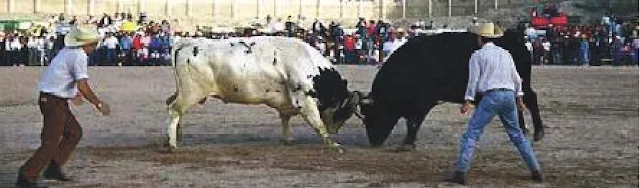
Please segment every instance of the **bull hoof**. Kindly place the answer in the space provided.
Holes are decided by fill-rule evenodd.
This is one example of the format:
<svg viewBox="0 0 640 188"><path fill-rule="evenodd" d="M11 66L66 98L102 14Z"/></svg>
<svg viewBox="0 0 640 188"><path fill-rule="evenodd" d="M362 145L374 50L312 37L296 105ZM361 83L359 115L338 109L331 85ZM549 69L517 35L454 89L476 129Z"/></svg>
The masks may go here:
<svg viewBox="0 0 640 188"><path fill-rule="evenodd" d="M173 153L177 151L177 147L175 146L169 146L171 145L167 146L167 150L169 153Z"/></svg>
<svg viewBox="0 0 640 188"><path fill-rule="evenodd" d="M343 147L339 144L335 144L331 147L331 151L332 150L338 153L344 153L345 151L344 147Z"/></svg>
<svg viewBox="0 0 640 188"><path fill-rule="evenodd" d="M404 144L402 145L397 147L395 151L398 152L404 152L415 151L416 147L415 144Z"/></svg>

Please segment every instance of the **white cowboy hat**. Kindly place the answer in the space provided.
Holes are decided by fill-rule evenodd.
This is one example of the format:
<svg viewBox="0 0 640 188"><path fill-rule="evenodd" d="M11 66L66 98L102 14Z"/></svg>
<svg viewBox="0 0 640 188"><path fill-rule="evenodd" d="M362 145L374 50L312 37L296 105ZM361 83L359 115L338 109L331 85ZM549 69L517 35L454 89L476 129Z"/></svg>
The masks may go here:
<svg viewBox="0 0 640 188"><path fill-rule="evenodd" d="M92 29L85 27L77 27L73 29L64 37L64 42L66 46L75 47L82 46L94 43L96 43L102 38L98 32L94 29Z"/></svg>
<svg viewBox="0 0 640 188"><path fill-rule="evenodd" d="M497 38L502 37L504 33L502 29L498 26L492 23L479 23L479 24L471 29L471 32L481 36L483 37L492 38Z"/></svg>

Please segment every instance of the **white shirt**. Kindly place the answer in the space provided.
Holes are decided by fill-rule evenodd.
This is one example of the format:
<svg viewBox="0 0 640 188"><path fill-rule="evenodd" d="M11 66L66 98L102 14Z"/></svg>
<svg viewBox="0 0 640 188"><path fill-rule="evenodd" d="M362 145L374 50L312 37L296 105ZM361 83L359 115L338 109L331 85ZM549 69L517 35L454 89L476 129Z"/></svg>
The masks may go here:
<svg viewBox="0 0 640 188"><path fill-rule="evenodd" d="M546 41L542 43L543 49L546 51L550 51L551 45L552 44L548 41Z"/></svg>
<svg viewBox="0 0 640 188"><path fill-rule="evenodd" d="M518 96L523 96L524 94L521 88L521 84L522 80L517 71L512 57L508 51L491 43L486 43L482 48L474 52L469 63L469 75L468 84L465 95L465 100L469 100L473 101L477 92L484 92L491 89L504 88L516 91Z"/></svg>
<svg viewBox="0 0 640 188"><path fill-rule="evenodd" d="M22 46L18 38L16 38L12 39L12 40L5 44L5 47L6 51L15 51L20 50Z"/></svg>
<svg viewBox="0 0 640 188"><path fill-rule="evenodd" d="M104 41L103 45L108 49L116 49L116 48L119 43L117 38L113 36L109 36L111 37L106 38Z"/></svg>
<svg viewBox="0 0 640 188"><path fill-rule="evenodd" d="M525 45L527 49L530 53L533 51L533 47L531 42L527 41L525 44Z"/></svg>
<svg viewBox="0 0 640 188"><path fill-rule="evenodd" d="M51 63L43 72L40 78L38 87L39 91L47 93L63 98L72 98L76 96L77 92L76 81L89 78L87 70L87 62L88 58L85 52L80 48L74 48L64 47L55 57L51 62Z"/></svg>

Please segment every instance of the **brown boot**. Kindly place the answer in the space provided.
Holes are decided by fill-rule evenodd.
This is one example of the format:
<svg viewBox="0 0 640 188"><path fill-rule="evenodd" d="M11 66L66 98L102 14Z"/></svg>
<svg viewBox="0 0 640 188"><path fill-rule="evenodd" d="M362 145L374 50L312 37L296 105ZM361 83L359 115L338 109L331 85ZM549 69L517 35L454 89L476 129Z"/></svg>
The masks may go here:
<svg viewBox="0 0 640 188"><path fill-rule="evenodd" d="M542 173L538 170L534 170L536 171L532 171L532 180L536 181L537 182L543 182L544 180Z"/></svg>
<svg viewBox="0 0 640 188"><path fill-rule="evenodd" d="M55 180L66 182L72 180L63 173L61 167L58 165L52 162L52 164L51 162L45 171L44 170L43 177L44 179Z"/></svg>
<svg viewBox="0 0 640 188"><path fill-rule="evenodd" d="M451 178L446 180L447 182L456 183L462 185L466 185L466 173L464 172L456 171L452 177Z"/></svg>

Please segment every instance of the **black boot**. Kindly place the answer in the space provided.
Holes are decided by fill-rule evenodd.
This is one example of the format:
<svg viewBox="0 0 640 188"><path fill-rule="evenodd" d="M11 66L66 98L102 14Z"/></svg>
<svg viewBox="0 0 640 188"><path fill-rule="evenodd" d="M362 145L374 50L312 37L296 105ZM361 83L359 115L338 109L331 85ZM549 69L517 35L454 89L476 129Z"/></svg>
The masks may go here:
<svg viewBox="0 0 640 188"><path fill-rule="evenodd" d="M52 162L52 164L51 162L45 171L44 170L43 177L45 179L52 180L56 180L65 182L70 181L72 180L63 173L61 167L58 165Z"/></svg>
<svg viewBox="0 0 640 188"><path fill-rule="evenodd" d="M537 182L543 182L544 180L542 173L538 170L534 170L536 171L532 171L532 180L536 181Z"/></svg>
<svg viewBox="0 0 640 188"><path fill-rule="evenodd" d="M21 174L19 174L18 177L16 184L17 187L22 188L46 188L47 186L42 185L38 184L38 182L34 180L29 180Z"/></svg>
<svg viewBox="0 0 640 188"><path fill-rule="evenodd" d="M464 172L456 171L452 177L451 178L446 180L447 182L456 183L462 185L466 185L466 173Z"/></svg>

